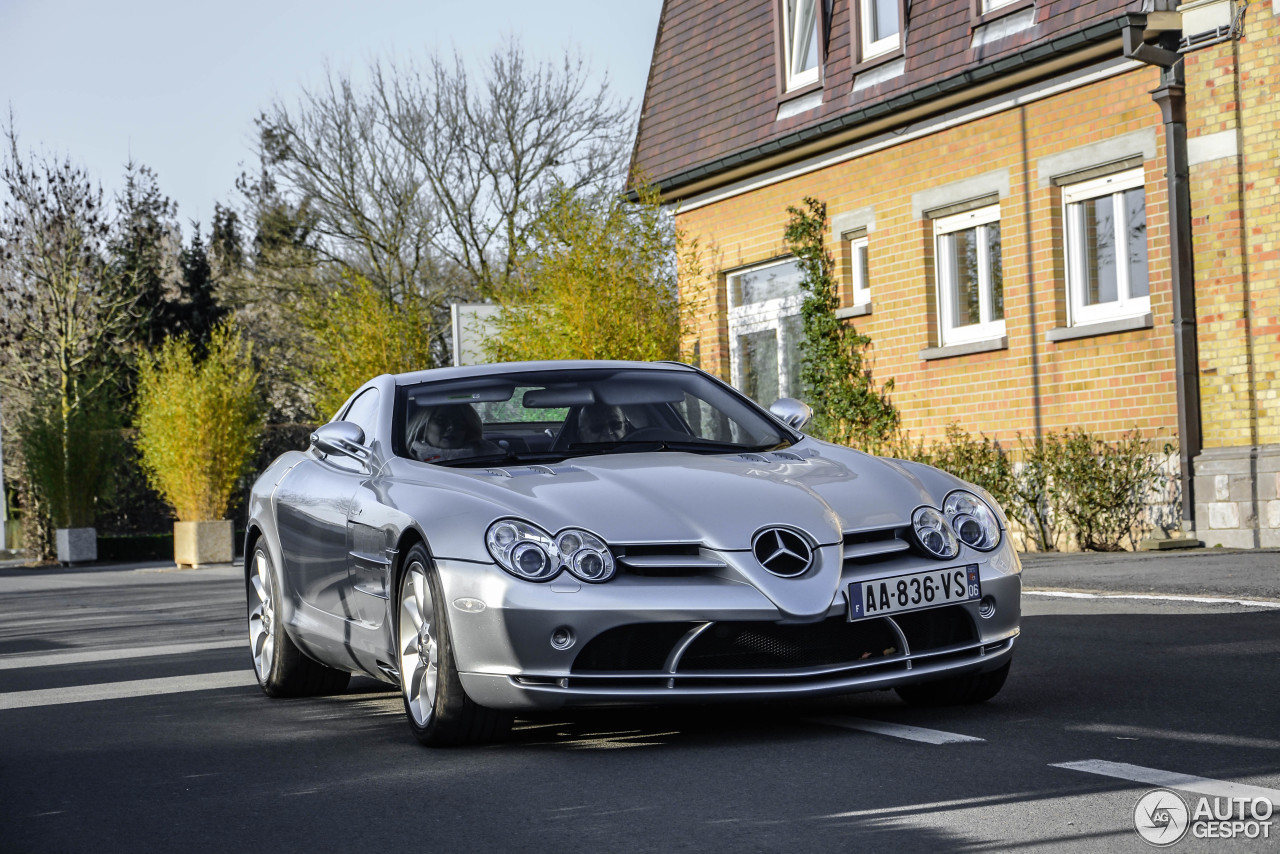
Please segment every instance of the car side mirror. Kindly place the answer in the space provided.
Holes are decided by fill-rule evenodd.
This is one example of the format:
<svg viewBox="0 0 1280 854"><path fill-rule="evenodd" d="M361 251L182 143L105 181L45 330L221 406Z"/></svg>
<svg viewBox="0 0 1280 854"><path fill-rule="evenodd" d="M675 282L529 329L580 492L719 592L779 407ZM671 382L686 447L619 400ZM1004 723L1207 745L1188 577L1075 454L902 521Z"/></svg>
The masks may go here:
<svg viewBox="0 0 1280 854"><path fill-rule="evenodd" d="M321 452L327 454L338 454L364 461L370 457L370 450L364 445L365 437L363 429L355 423L344 421L338 421L325 424L317 428L310 436L310 444Z"/></svg>
<svg viewBox="0 0 1280 854"><path fill-rule="evenodd" d="M770 412L790 427L796 430L802 430L813 419L813 410L806 404L795 398L785 397L777 400L769 408Z"/></svg>

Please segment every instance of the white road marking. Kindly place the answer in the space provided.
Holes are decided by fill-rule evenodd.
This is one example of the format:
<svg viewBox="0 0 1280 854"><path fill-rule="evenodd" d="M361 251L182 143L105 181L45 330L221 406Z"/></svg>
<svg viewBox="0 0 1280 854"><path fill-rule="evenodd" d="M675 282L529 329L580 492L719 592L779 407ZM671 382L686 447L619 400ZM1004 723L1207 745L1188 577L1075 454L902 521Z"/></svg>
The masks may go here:
<svg viewBox="0 0 1280 854"><path fill-rule="evenodd" d="M256 685L257 681L251 668L234 671L148 679L48 689L41 689L0 694L0 710L26 708L158 695Z"/></svg>
<svg viewBox="0 0 1280 854"><path fill-rule="evenodd" d="M984 739L942 731L866 719L847 717L826 716L806 718L808 722L845 728L935 745L961 743L983 742Z"/></svg>
<svg viewBox="0 0 1280 854"><path fill-rule="evenodd" d="M1085 760L1074 762L1050 764L1051 767L1073 770L1135 782L1147 785L1177 789L1214 797L1231 798L1267 798L1273 803L1280 802L1280 790L1201 777L1128 764L1098 760Z"/></svg>
<svg viewBox="0 0 1280 854"><path fill-rule="evenodd" d="M1022 595L1055 598L1091 599L1108 599L1162 601L1198 604L1230 605L1274 609L1280 609L1280 601L1175 595L1090 593L1073 591L1024 590Z"/></svg>
<svg viewBox="0 0 1280 854"><path fill-rule="evenodd" d="M165 655L178 655L211 650L249 646L246 639L225 640L114 649L98 649L36 654L14 655L0 658L0 670L36 667L49 667L61 665Z"/></svg>

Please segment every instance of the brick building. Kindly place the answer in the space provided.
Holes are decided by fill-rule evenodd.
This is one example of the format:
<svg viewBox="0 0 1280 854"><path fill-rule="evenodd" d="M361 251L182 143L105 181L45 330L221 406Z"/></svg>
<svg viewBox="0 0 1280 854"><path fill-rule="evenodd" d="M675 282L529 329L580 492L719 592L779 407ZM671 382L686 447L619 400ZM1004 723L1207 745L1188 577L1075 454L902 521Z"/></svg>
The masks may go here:
<svg viewBox="0 0 1280 854"><path fill-rule="evenodd" d="M634 166L676 204L679 224L706 247L704 278L683 277L683 293L699 304L700 325L687 350L702 364L765 402L797 390L798 276L782 242L787 207L810 195L827 202L831 248L841 271L841 314L872 338L874 375L895 380L893 399L913 437L939 438L950 422L1005 440L1077 426L1108 436L1136 427L1155 440L1181 446L1184 491L1195 487L1183 523L1208 544L1280 547L1280 166L1280 1L1197 0L1179 7L1162 0L1127 4L1104 0L665 0L634 155Z"/></svg>

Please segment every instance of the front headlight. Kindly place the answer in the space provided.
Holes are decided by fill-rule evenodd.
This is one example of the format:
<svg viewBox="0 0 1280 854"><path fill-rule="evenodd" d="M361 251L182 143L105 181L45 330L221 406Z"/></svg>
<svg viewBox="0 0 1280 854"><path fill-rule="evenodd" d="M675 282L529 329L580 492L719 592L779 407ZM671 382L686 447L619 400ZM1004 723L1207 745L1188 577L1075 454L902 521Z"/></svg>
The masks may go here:
<svg viewBox="0 0 1280 854"><path fill-rule="evenodd" d="M607 582L615 574L616 565L608 546L596 535L581 529L565 529L554 537L532 524L516 519L503 519L492 523L486 534L486 544L495 561L507 571L523 579L533 581L548 581L565 569L579 579L591 583Z"/></svg>
<svg viewBox="0 0 1280 854"><path fill-rule="evenodd" d="M583 581L597 583L609 580L615 572L615 564L607 545L597 537L589 532L577 529L570 529L560 533L556 538L557 549L562 560L571 573Z"/></svg>
<svg viewBox="0 0 1280 854"><path fill-rule="evenodd" d="M957 490L948 494L944 503L944 513L961 541L972 548L982 551L990 551L999 545L1001 537L1000 525L992 508L976 494L965 490Z"/></svg>
<svg viewBox="0 0 1280 854"><path fill-rule="evenodd" d="M942 559L954 558L958 553L958 541L955 534L940 511L930 506L921 506L912 513L912 527L916 540L925 551L934 557Z"/></svg>
<svg viewBox="0 0 1280 854"><path fill-rule="evenodd" d="M486 544L495 561L507 571L523 579L534 581L547 581L559 573L560 562L554 559L555 546L551 536L531 524L516 519L503 519L492 524L486 534Z"/></svg>

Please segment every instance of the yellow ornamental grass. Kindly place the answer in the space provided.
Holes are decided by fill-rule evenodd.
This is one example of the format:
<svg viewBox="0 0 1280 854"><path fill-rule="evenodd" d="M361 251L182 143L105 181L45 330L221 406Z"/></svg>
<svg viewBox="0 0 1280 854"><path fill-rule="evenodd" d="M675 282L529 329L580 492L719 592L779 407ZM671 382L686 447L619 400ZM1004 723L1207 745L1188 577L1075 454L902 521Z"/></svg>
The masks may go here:
<svg viewBox="0 0 1280 854"><path fill-rule="evenodd" d="M679 302L675 258L682 254L688 267L695 267L697 246L676 229L652 192L642 192L640 204L631 204L620 198L593 198L561 186L550 193L547 205L531 228L531 241L514 281L494 296L500 309L493 321L494 332L484 343L487 355L494 360L578 359L620 359L657 360L678 358L681 339L691 328L689 310Z"/></svg>
<svg viewBox="0 0 1280 854"><path fill-rule="evenodd" d="M213 332L205 359L197 364L191 342L185 337L168 339L156 355L142 361L139 379L137 424L142 465L149 481L171 507L180 522L223 520L229 507L231 494L256 448L264 424L258 384L259 375L252 365L251 350L230 327L222 326Z"/></svg>
<svg viewBox="0 0 1280 854"><path fill-rule="evenodd" d="M411 297L396 301L362 277L352 276L325 296L317 310L310 312L306 321L314 337L315 349L301 380L313 389L317 411L325 418L331 417L357 388L372 377L425 369L434 366L431 348L431 317L421 298Z"/></svg>

